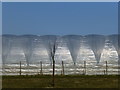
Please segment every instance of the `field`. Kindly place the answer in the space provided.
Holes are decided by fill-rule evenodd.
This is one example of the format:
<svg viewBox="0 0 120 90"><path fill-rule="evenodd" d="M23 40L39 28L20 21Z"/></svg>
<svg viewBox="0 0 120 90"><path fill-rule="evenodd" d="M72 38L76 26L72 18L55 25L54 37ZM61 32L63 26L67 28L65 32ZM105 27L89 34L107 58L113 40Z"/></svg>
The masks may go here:
<svg viewBox="0 0 120 90"><path fill-rule="evenodd" d="M84 75L63 75L65 76L60 75L56 75L55 78L55 86L53 87L52 84L52 76L50 75L32 75L30 76L3 76L2 79L2 86L3 88L118 88L118 76L116 75L90 75L92 76Z"/></svg>

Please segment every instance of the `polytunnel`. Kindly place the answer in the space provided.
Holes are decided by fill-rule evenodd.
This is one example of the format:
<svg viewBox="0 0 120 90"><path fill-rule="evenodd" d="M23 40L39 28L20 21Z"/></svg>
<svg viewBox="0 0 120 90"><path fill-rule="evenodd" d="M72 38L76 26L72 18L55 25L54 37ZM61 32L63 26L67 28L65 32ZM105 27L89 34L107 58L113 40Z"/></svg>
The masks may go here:
<svg viewBox="0 0 120 90"><path fill-rule="evenodd" d="M34 45L33 47L34 39L37 37L34 35L25 35L21 36L21 37L23 41L22 43L23 45L23 50L27 64L28 66L30 64L31 56L32 58L33 51Z"/></svg>
<svg viewBox="0 0 120 90"><path fill-rule="evenodd" d="M115 35L110 35L108 36L109 40L115 48L118 54L118 58L120 59L120 35L118 34L113 34Z"/></svg>
<svg viewBox="0 0 120 90"><path fill-rule="evenodd" d="M1 72L3 68L2 67L3 63L2 65L2 35L0 35L0 75L2 75L2 72Z"/></svg>
<svg viewBox="0 0 120 90"><path fill-rule="evenodd" d="M52 63L52 56L55 55L56 50L58 45L57 44L57 36L55 35L43 35L45 36L40 36L42 40L43 44L47 51L50 62Z"/></svg>
<svg viewBox="0 0 120 90"><path fill-rule="evenodd" d="M82 41L82 36L78 35L67 35L62 37L64 41L65 41L70 52L70 54L74 63L75 66L76 62L76 61L80 47L81 39Z"/></svg>
<svg viewBox="0 0 120 90"><path fill-rule="evenodd" d="M4 64L8 63L7 60L9 58L7 58L11 51L12 43L14 38L16 38L16 36L14 35L6 35L2 36L2 63ZM9 62L10 62L10 61L9 60Z"/></svg>
<svg viewBox="0 0 120 90"><path fill-rule="evenodd" d="M102 35L97 35L93 34L91 35L87 35L85 36L86 40L87 43L93 52L95 56L95 58L98 64L100 62L101 54L105 45L105 37Z"/></svg>

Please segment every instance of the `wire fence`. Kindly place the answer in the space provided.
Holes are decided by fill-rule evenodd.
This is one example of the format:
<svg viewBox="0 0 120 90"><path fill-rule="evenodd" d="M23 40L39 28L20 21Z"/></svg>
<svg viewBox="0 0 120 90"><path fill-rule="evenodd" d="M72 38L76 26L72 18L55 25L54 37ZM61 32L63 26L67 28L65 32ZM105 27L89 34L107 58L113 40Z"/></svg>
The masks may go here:
<svg viewBox="0 0 120 90"><path fill-rule="evenodd" d="M76 63L76 65L72 64L74 63L69 64L65 63L62 60L62 62L58 64L59 63L55 63L55 74L58 75L72 75L70 74L77 75L116 75L120 74L118 73L120 66L118 64L114 64L114 65L110 63L109 64L106 60L103 64L99 64L97 65L91 64L86 61L83 61L83 63ZM52 65L48 63L42 63L42 61L39 61L41 62L35 64L31 64L27 65L26 63L20 61L19 65L18 63L16 64L6 64L2 65L1 71L0 72L2 72L2 75L52 75L53 71L53 65Z"/></svg>

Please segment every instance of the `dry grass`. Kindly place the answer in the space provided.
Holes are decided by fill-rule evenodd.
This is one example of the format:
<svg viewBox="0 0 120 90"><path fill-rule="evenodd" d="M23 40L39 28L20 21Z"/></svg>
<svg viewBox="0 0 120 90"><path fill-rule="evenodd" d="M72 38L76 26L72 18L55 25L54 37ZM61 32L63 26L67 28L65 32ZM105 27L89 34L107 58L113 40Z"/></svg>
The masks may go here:
<svg viewBox="0 0 120 90"><path fill-rule="evenodd" d="M84 75L70 75L60 76L56 75L55 78L55 86L54 88L118 88L118 76L114 75L95 75L97 76L93 75L92 76ZM48 75L40 76L41 75L37 75L35 76L3 76L2 80L3 88L53 88L51 85L52 81L52 76Z"/></svg>

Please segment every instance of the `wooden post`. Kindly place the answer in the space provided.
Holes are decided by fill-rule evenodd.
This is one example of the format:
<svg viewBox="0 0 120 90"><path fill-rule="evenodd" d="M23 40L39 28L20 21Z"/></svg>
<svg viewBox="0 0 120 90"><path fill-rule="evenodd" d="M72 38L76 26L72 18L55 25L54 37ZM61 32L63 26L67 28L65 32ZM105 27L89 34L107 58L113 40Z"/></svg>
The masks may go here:
<svg viewBox="0 0 120 90"><path fill-rule="evenodd" d="M62 70L61 71L61 75L63 75Z"/></svg>
<svg viewBox="0 0 120 90"><path fill-rule="evenodd" d="M104 69L104 74L105 76L105 72L106 72Z"/></svg>
<svg viewBox="0 0 120 90"><path fill-rule="evenodd" d="M108 74L108 70L107 61L106 62L106 76Z"/></svg>
<svg viewBox="0 0 120 90"><path fill-rule="evenodd" d="M84 75L86 75L86 61L84 61Z"/></svg>
<svg viewBox="0 0 120 90"><path fill-rule="evenodd" d="M42 75L43 74L42 71L42 61L40 61L40 66L41 70L40 68L40 74Z"/></svg>
<svg viewBox="0 0 120 90"><path fill-rule="evenodd" d="M62 75L64 75L64 62L62 60Z"/></svg>
<svg viewBox="0 0 120 90"><path fill-rule="evenodd" d="M20 62L20 76L21 74L21 60Z"/></svg>

